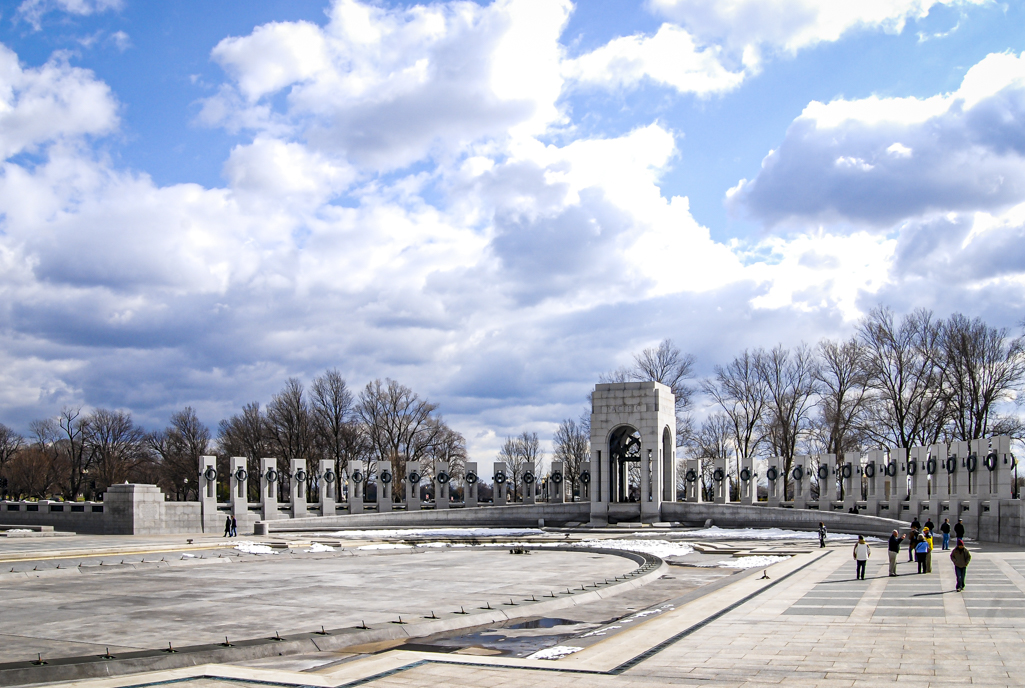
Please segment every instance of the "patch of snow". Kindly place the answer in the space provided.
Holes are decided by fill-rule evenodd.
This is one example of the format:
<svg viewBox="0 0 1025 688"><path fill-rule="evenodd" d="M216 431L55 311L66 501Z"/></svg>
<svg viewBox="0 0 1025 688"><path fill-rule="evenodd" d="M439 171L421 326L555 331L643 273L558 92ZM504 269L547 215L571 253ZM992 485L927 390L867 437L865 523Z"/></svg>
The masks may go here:
<svg viewBox="0 0 1025 688"><path fill-rule="evenodd" d="M310 553L315 553L330 552L335 551L335 548L333 547L316 542L314 542L309 549L304 550L305 552Z"/></svg>
<svg viewBox="0 0 1025 688"><path fill-rule="evenodd" d="M25 533L30 533L34 532L30 529L11 528L13 529L7 529L5 532L9 534L12 533L20 534Z"/></svg>
<svg viewBox="0 0 1025 688"><path fill-rule="evenodd" d="M413 549L412 545L393 543L384 543L382 544L365 545L357 548L359 550L384 550L407 549Z"/></svg>
<svg viewBox="0 0 1025 688"><path fill-rule="evenodd" d="M197 555L186 553L181 555L184 558L195 558L196 556Z"/></svg>
<svg viewBox="0 0 1025 688"><path fill-rule="evenodd" d="M623 627L620 625L612 625L602 628L593 630L580 636L582 638L590 637L595 636L604 636L607 632L618 629Z"/></svg>
<svg viewBox="0 0 1025 688"><path fill-rule="evenodd" d="M789 556L746 556L720 561L715 564L716 567L745 569L767 567L790 558Z"/></svg>
<svg viewBox="0 0 1025 688"><path fill-rule="evenodd" d="M526 659L551 660L556 660L568 655L582 650L582 647L557 645L552 647L540 650L526 657Z"/></svg>
<svg viewBox="0 0 1025 688"><path fill-rule="evenodd" d="M662 558L673 556L682 556L693 553L694 549L692 545L680 542L672 542L665 540L642 540L644 541L621 539L599 539L594 540L585 540L575 543L559 543L579 547L583 547L617 549L650 554Z"/></svg>
<svg viewBox="0 0 1025 688"><path fill-rule="evenodd" d="M349 530L326 533L315 533L319 537L331 537L343 539L366 539L423 537L452 539L463 538L521 537L535 535L543 535L545 531L535 528L422 528L416 529Z"/></svg>
<svg viewBox="0 0 1025 688"><path fill-rule="evenodd" d="M278 554L269 546L260 544L249 541L239 541L234 548L239 551L252 554Z"/></svg>

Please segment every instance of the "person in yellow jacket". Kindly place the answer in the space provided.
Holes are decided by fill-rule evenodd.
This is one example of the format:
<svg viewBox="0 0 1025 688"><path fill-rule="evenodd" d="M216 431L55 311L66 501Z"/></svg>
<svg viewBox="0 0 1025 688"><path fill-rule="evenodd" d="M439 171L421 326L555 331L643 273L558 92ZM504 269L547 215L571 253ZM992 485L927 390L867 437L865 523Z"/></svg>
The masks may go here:
<svg viewBox="0 0 1025 688"><path fill-rule="evenodd" d="M925 536L925 540L928 546L928 550L926 554L925 569L925 573L931 573L932 556L933 548L933 539L931 530L927 527L923 531L923 535Z"/></svg>

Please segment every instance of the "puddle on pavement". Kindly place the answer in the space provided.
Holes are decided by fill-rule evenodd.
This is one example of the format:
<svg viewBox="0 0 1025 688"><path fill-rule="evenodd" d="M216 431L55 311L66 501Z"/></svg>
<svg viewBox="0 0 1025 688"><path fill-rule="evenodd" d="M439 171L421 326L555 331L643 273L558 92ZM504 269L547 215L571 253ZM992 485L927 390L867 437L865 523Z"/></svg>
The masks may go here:
<svg viewBox="0 0 1025 688"><path fill-rule="evenodd" d="M437 652L458 652L466 654L491 654L522 658L540 650L557 645L568 639L581 633L599 627L601 623L582 622L568 619L544 617L498 627L491 627L477 632L450 637L434 637L411 642L401 646L402 649ZM564 626L565 632L549 633L535 633L535 631L551 629Z"/></svg>

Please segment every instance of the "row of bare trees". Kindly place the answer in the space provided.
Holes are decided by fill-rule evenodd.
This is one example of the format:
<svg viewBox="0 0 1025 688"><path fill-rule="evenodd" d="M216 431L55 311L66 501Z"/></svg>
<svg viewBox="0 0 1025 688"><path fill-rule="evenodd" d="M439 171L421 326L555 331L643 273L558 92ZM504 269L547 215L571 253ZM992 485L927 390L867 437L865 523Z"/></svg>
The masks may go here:
<svg viewBox="0 0 1025 688"><path fill-rule="evenodd" d="M404 479L406 460L421 461L423 475L430 478L438 461L447 461L451 476L462 476L466 457L465 439L442 420L435 405L394 380L373 380L354 396L338 370L329 370L314 379L308 390L299 380L291 377L265 407L254 401L218 424L216 439L190 406L172 415L168 427L149 433L134 422L129 412L97 409L87 413L80 408L65 407L57 418L34 421L30 425L32 437L27 439L0 423L0 491L5 495L35 497L60 495L67 499L96 498L111 484L127 481L155 483L176 500L197 499L198 460L201 455L217 454L219 474L227 476L229 456L247 457L250 475L257 477L260 457L277 457L281 498L290 490L290 459L307 459L307 489L316 490L318 461L330 459L339 475L351 461L390 460L396 482ZM259 480L249 480L251 500L258 501ZM364 470L364 481L375 481L373 470Z"/></svg>
<svg viewBox="0 0 1025 688"><path fill-rule="evenodd" d="M878 447L925 446L939 441L970 440L1002 433L1021 438L1023 427L1018 414L1000 412L1017 399L1025 381L1025 339L957 313L942 321L923 309L899 318L882 306L860 321L855 335L845 341L823 340L814 349L805 345L744 351L727 364L715 366L713 375L700 384L715 409L688 440L689 455L731 460L736 475L743 459L771 454L782 458L788 476L796 454L831 453L841 460L843 453Z"/></svg>

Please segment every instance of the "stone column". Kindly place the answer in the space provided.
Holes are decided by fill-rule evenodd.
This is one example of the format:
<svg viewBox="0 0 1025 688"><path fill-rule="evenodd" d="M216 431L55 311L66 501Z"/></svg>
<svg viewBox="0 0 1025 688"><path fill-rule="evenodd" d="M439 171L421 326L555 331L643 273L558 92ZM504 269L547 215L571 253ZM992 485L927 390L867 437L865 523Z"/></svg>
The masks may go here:
<svg viewBox="0 0 1025 688"><path fill-rule="evenodd" d="M904 515L903 506L908 497L907 452L906 448L894 448L889 455L885 472L889 486L888 517L895 519L902 519Z"/></svg>
<svg viewBox="0 0 1025 688"><path fill-rule="evenodd" d="M199 456L199 462L198 493L201 506L201 512L205 529L214 528L218 525L212 522L219 516L217 509L217 496L216 491L217 481L216 456Z"/></svg>
<svg viewBox="0 0 1025 688"><path fill-rule="evenodd" d="M590 461L583 461L580 466L580 471L578 479L579 502L591 502L591 486L592 474Z"/></svg>
<svg viewBox="0 0 1025 688"><path fill-rule="evenodd" d="M878 516L880 512L880 503L884 501L883 487L885 478L885 462L886 454L881 450L871 450L867 454L864 470L867 490L866 509L868 515Z"/></svg>
<svg viewBox="0 0 1025 688"><path fill-rule="evenodd" d="M758 503L757 496L757 488L758 478L755 468L755 462L753 457L749 457L742 460L742 465L739 476L740 503L747 505L753 505Z"/></svg>
<svg viewBox="0 0 1025 688"><path fill-rule="evenodd" d="M318 483L318 494L321 511L321 516L332 516L336 515L336 510L338 477L335 472L333 460L319 460Z"/></svg>
<svg viewBox="0 0 1025 688"><path fill-rule="evenodd" d="M531 463L524 464L524 471L522 476L523 494L523 504L536 504L536 490L537 480L536 467Z"/></svg>
<svg viewBox="0 0 1025 688"><path fill-rule="evenodd" d="M713 472L712 477L713 499L714 503L719 504L723 504L729 502L729 478L727 470L726 459L722 457L715 457L713 460Z"/></svg>
<svg viewBox="0 0 1025 688"><path fill-rule="evenodd" d="M277 494L279 477L277 469L277 459L265 457L260 459L261 515L262 520L274 520L281 517L278 509Z"/></svg>
<svg viewBox="0 0 1025 688"><path fill-rule="evenodd" d="M449 472L449 462L438 462L436 465L435 486L435 509L448 509L450 504L450 494L451 476Z"/></svg>
<svg viewBox="0 0 1025 688"><path fill-rule="evenodd" d="M816 457L817 461L816 475L818 484L819 496L818 504L820 512L830 513L833 509L833 503L836 499L837 476L836 471L836 456L831 454L821 454Z"/></svg>
<svg viewBox="0 0 1025 688"><path fill-rule="evenodd" d="M908 452L907 466L906 470L910 478L910 487L909 508L906 520L912 521L921 514L923 502L928 500L928 474L927 469L928 451L927 447L911 447Z"/></svg>
<svg viewBox="0 0 1025 688"><path fill-rule="evenodd" d="M379 460L374 462L374 471L376 475L376 499L377 509L379 513L391 512L393 508L393 496L392 492L393 488L394 476L390 460Z"/></svg>
<svg viewBox="0 0 1025 688"><path fill-rule="evenodd" d="M938 517L943 513L945 508L949 511L948 501L950 497L948 465L953 466L952 470L956 470L956 459L951 459L948 455L948 444L940 443L929 446L929 458L927 462L927 470L931 468L936 472L930 472L930 492L929 509L923 514L927 519L930 515ZM948 514L956 518L954 514Z"/></svg>
<svg viewBox="0 0 1025 688"><path fill-rule="evenodd" d="M970 522L975 519L975 514L962 516L963 507L970 505L965 504L971 497L969 486L969 478L970 474L967 465L967 461L971 453L971 444L967 442L954 442L949 445L948 471L952 466L953 468L949 475L950 483L950 491L947 511L937 514L936 523L942 522L943 517L958 518L963 518L966 527L971 531Z"/></svg>
<svg viewBox="0 0 1025 688"><path fill-rule="evenodd" d="M785 482L782 467L782 458L773 456L768 458L767 465L767 487L768 491L767 498L767 504L771 507L777 507L781 505L784 497L783 493Z"/></svg>
<svg viewBox="0 0 1025 688"><path fill-rule="evenodd" d="M686 468L684 476L685 486L685 498L686 502L699 503L703 502L702 477L702 464L701 459L688 459L686 462Z"/></svg>
<svg viewBox="0 0 1025 688"><path fill-rule="evenodd" d="M420 487L422 476L420 468L420 463L417 461L406 461L405 497L406 511L421 511Z"/></svg>
<svg viewBox="0 0 1025 688"><path fill-rule="evenodd" d="M305 459L292 459L290 462L290 505L292 518L299 518L308 516L307 495L307 465Z"/></svg>
<svg viewBox="0 0 1025 688"><path fill-rule="evenodd" d="M493 497L493 504L497 506L503 506L507 504L509 487L509 474L506 462L495 462L493 470L493 480L494 484Z"/></svg>
<svg viewBox="0 0 1025 688"><path fill-rule="evenodd" d="M805 455L798 455L794 457L793 466L791 473L791 477L794 483L794 488L793 507L796 509L807 509L810 501L810 482L812 470L810 463L810 457Z"/></svg>
<svg viewBox="0 0 1025 688"><path fill-rule="evenodd" d="M349 495L348 493L349 514L360 514L364 512L364 499L363 488L366 478L365 469L362 461L350 461L347 470Z"/></svg>
<svg viewBox="0 0 1025 688"><path fill-rule="evenodd" d="M843 487L843 507L844 511L850 513L861 498L861 480L860 453L856 452L847 452L844 456L844 463L841 469L841 479Z"/></svg>
<svg viewBox="0 0 1025 688"><path fill-rule="evenodd" d="M564 465L562 461L553 461L548 484L549 494L549 503L563 503L565 500L564 496L565 492L565 480Z"/></svg>
<svg viewBox="0 0 1025 688"><path fill-rule="evenodd" d="M469 508L478 507L478 502L479 476L477 470L477 462L467 462L466 465L464 478L463 499L464 507Z"/></svg>
<svg viewBox="0 0 1025 688"><path fill-rule="evenodd" d="M1013 459L1011 455L1010 440L1009 436L999 436L992 438L990 451L987 455L987 462L990 454L994 455L995 467L992 471L988 471L990 479L990 498L994 500L999 499L1011 499L1013 495ZM994 505L990 508L995 510L998 506Z"/></svg>
<svg viewBox="0 0 1025 688"><path fill-rule="evenodd" d="M248 516L248 497L247 488L248 474L246 457L230 457L230 472L229 477L231 513L237 520L244 515Z"/></svg>

